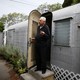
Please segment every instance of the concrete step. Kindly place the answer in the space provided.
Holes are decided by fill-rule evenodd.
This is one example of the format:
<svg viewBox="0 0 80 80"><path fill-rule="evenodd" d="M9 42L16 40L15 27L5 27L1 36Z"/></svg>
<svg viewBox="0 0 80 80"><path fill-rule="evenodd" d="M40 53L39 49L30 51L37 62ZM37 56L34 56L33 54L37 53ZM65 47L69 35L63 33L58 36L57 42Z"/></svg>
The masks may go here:
<svg viewBox="0 0 80 80"><path fill-rule="evenodd" d="M45 74L42 74L42 71L35 71L35 68L33 68L29 70L29 74L30 74L36 78L38 80L55 80L54 77L54 73L52 71L48 70L47 69Z"/></svg>
<svg viewBox="0 0 80 80"><path fill-rule="evenodd" d="M32 75L28 73L23 73L25 74L21 74L20 77L21 80L36 80Z"/></svg>

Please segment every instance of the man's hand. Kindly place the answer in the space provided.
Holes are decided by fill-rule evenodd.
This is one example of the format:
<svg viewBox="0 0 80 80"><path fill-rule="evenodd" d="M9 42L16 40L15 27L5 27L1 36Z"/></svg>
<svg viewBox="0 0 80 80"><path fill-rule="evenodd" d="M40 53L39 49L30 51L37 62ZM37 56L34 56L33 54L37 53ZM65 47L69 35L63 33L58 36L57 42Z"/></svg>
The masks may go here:
<svg viewBox="0 0 80 80"><path fill-rule="evenodd" d="M35 43L35 38L31 38L31 43Z"/></svg>
<svg viewBox="0 0 80 80"><path fill-rule="evenodd" d="M45 32L44 31L40 31L40 35L43 35L41 36L45 35Z"/></svg>

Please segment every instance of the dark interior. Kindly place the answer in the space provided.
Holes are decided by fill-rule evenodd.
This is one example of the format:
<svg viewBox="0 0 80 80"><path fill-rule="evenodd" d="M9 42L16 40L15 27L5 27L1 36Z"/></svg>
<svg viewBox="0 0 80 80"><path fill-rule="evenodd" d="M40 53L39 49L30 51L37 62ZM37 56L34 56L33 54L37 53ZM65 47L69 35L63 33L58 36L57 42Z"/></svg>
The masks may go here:
<svg viewBox="0 0 80 80"><path fill-rule="evenodd" d="M42 16L46 17L46 23L48 26L50 30L50 38L48 42L49 43L48 47L47 51L48 49L47 54L47 62L49 66L50 64L50 60L51 48L51 37L52 25L52 13L50 12L48 12L41 15Z"/></svg>

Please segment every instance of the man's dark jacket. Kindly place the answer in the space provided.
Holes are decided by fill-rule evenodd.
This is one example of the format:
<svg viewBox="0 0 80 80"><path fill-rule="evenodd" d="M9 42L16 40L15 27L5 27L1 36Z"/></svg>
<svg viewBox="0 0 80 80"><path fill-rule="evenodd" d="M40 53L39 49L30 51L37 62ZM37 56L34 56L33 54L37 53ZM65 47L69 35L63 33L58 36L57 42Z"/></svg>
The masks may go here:
<svg viewBox="0 0 80 80"><path fill-rule="evenodd" d="M36 37L35 37L37 44L42 44L40 43L44 44L42 43L47 43L48 39L50 38L50 34L49 27L46 25L44 25L41 29L41 26L38 26L37 31ZM41 36L40 33L40 31L44 31L45 33L45 35Z"/></svg>

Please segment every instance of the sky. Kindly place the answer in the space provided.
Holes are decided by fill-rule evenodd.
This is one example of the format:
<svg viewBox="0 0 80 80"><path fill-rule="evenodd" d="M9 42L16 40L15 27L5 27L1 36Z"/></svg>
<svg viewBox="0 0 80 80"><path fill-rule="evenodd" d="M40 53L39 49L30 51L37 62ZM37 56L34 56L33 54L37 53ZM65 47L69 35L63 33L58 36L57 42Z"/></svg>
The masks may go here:
<svg viewBox="0 0 80 80"><path fill-rule="evenodd" d="M64 0L0 0L0 17L5 14L9 14L10 13L16 12L24 14L29 15L30 12L35 9L40 5L45 3L50 4L52 4L57 3L57 2L62 4Z"/></svg>

